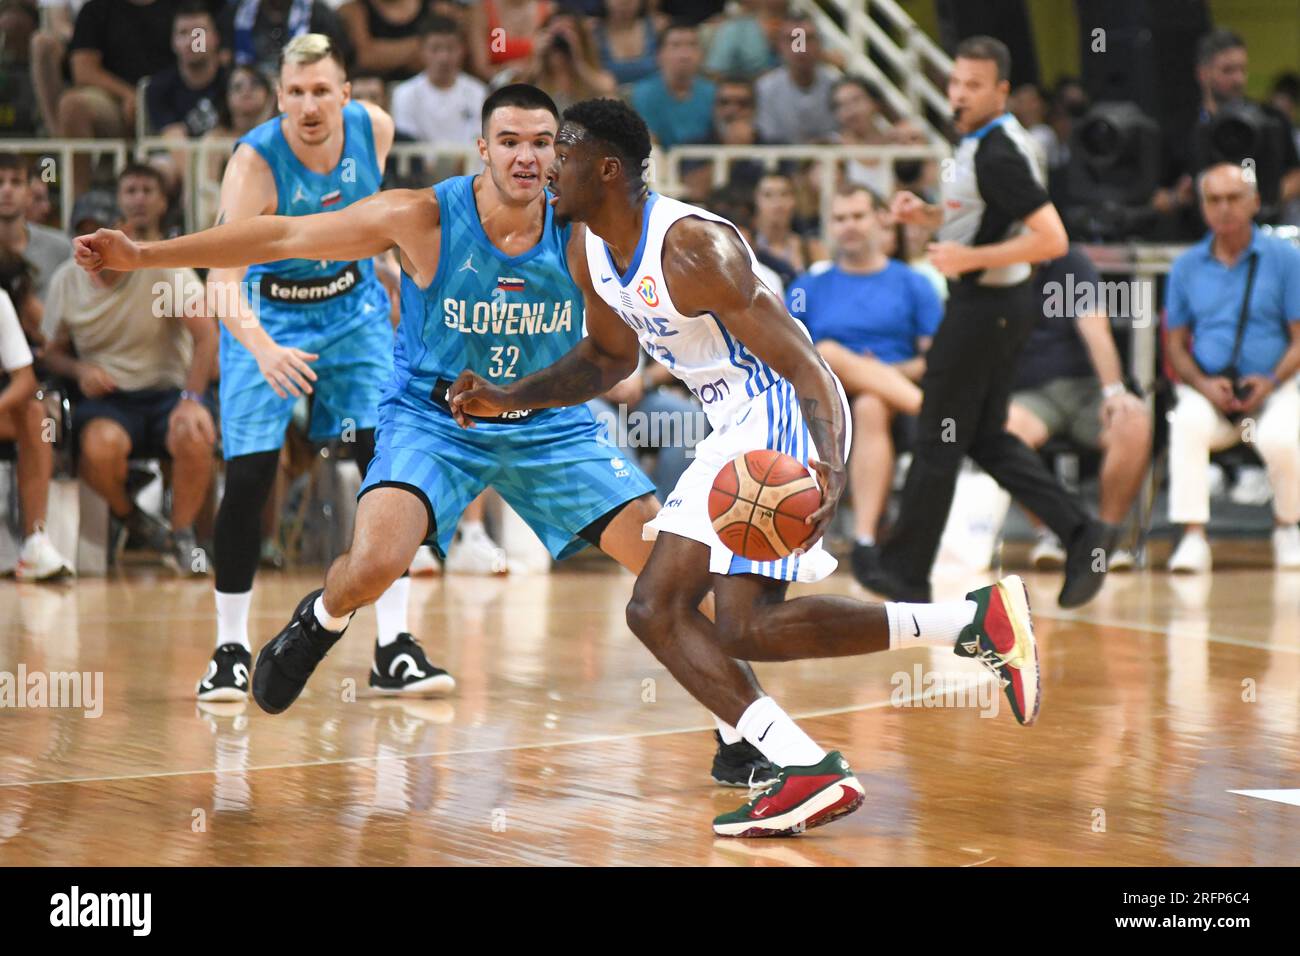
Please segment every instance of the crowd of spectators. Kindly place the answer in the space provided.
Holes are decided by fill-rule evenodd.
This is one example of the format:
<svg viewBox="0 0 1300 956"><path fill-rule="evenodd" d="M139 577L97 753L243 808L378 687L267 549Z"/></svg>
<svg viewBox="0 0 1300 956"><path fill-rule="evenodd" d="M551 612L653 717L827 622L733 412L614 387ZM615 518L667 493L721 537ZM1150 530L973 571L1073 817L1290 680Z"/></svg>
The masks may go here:
<svg viewBox="0 0 1300 956"><path fill-rule="evenodd" d="M112 224L145 238L176 233L185 177L219 182L231 141L275 114L277 53L288 39L306 32L327 34L348 56L353 95L391 111L399 141L471 148L479 133L479 111L491 88L527 81L545 88L562 107L591 96L624 96L644 116L659 147L810 145L929 147L938 140L922 122L893 113L885 96L823 44L815 23L778 0L686 3L635 0L38 0L0 0L6 88L15 90L0 136L125 139L141 134L178 141L121 172L78 156L71 232ZM29 574L69 564L43 533L52 461L32 436L45 415L35 382L44 373L63 377L79 400L73 418L78 474L107 501L116 527L181 562L194 540L193 523L212 481L214 433L209 409L214 325L207 317L179 316L161 332L144 299L153 284L198 281L193 275L90 278L71 266L68 234L52 227L51 177L37 158L0 154L0 440L19 447L24 559ZM872 542L885 515L896 450L920 404L926 347L942 316L947 281L926 259L932 230L891 220L888 198L902 188L933 200L941 194L937 161L858 158L836 162L829 221L823 222L822 160L785 160L775 166L751 157L686 159L677 170L683 196L733 220L849 392L858 436L850 464L856 540ZM1102 453L1100 512L1112 524L1129 512L1150 458L1152 418L1127 390L1106 315L1098 313L1043 322L1030 349L1045 360L1020 376L1008 427L1035 448L1058 436ZM1049 90L1028 83L1013 90L1008 107L1028 133L1055 199L1067 178L1073 133L1092 105L1082 84L1067 76ZM1174 423L1179 467L1197 470L1210 451L1232 443L1208 375L1178 385L1184 399ZM1244 96L1247 50L1236 35L1217 30L1198 47L1199 125ZM1204 232L1196 151L1178 149L1149 205L1156 214L1182 218ZM1288 130L1280 187L1282 215L1300 210L1300 136L1290 124L1300 106L1300 77L1279 76L1265 106ZM171 529L165 529L135 507L127 483L127 460L144 454L170 461ZM691 400L649 368L606 396L607 404L650 413L685 410ZM1188 528L1178 569L1208 569L1201 487L1183 476L1170 517ZM1252 400L1295 442L1293 391L1266 382ZM1293 493L1278 494L1278 562L1300 561ZM1078 249L1038 271L1039 292L1068 273L1077 282L1100 281ZM1289 451L1265 456L1270 477L1291 487L1300 468ZM681 455L661 448L653 476L661 490L671 487ZM1171 304L1170 327L1191 328L1200 318L1195 297ZM182 140L220 143L199 168L190 166ZM1061 548L1043 531L1034 556L1048 564ZM464 166L417 166L426 184ZM1269 347L1290 355L1285 337ZM1197 357L1212 339L1196 337Z"/></svg>

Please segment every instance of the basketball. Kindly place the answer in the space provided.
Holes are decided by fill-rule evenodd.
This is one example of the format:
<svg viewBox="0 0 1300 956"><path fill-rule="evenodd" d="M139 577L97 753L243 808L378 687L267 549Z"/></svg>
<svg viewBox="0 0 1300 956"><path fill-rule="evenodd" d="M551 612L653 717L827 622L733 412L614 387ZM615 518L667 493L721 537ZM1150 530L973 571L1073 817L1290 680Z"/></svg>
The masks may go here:
<svg viewBox="0 0 1300 956"><path fill-rule="evenodd" d="M784 453L772 450L755 450L739 455L720 469L712 484L708 506L713 527L724 544L737 555L757 562L784 559L807 542L814 528L804 520L821 505L821 492L817 481L799 461Z"/></svg>

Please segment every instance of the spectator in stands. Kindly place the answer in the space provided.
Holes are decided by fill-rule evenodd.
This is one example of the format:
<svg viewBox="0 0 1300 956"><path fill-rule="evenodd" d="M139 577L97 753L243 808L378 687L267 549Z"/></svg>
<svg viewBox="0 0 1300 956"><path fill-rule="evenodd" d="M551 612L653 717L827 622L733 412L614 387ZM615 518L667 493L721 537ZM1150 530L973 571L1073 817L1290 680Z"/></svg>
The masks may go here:
<svg viewBox="0 0 1300 956"><path fill-rule="evenodd" d="M84 0L39 0L40 28L31 38L30 59L33 85L43 127L48 135L58 135L58 103L71 78L67 58L68 44L72 37L76 17Z"/></svg>
<svg viewBox="0 0 1300 956"><path fill-rule="evenodd" d="M1025 129L1038 152L1037 160L1041 168L1046 171L1053 153L1057 146L1055 132L1047 122L1048 103L1041 89L1034 83L1024 83L1014 89L1008 99L1008 108Z"/></svg>
<svg viewBox="0 0 1300 956"><path fill-rule="evenodd" d="M23 298L33 297L24 261L11 253L0 251L0 275L7 277L0 285L0 442L14 442L17 447L16 474L22 521L23 544L15 574L19 580L44 580L72 573L72 564L61 555L46 534L45 527L53 468L53 446L46 432L46 410L36 397L39 385L34 369L33 356L9 291L16 288Z"/></svg>
<svg viewBox="0 0 1300 956"><path fill-rule="evenodd" d="M755 122L756 109L753 85L747 79L725 78L716 82L711 128L707 134L699 143L734 146L748 146L761 145ZM727 183L752 191L763 174L764 166L760 161L748 159L730 161L727 172ZM706 161L702 167L708 172L706 192L712 190L712 162ZM683 179L688 175L683 167Z"/></svg>
<svg viewBox="0 0 1300 956"><path fill-rule="evenodd" d="M853 419L853 440L848 465L855 529L855 548L873 548L893 477L894 448L891 432L895 414L917 415L922 397L918 384L925 367L924 354L942 319L942 305L929 282L909 267L887 257L882 247L887 230L880 216L884 206L867 188L849 183L838 190L831 207L831 231L835 247L835 264L800 275L785 294L790 314L804 322L824 359L841 381L850 400Z"/></svg>
<svg viewBox="0 0 1300 956"><path fill-rule="evenodd" d="M605 15L591 20L589 28L603 67L612 75L619 86L629 86L654 74L658 68L656 58L658 34L667 23L666 19L650 12L648 0L605 0Z"/></svg>
<svg viewBox="0 0 1300 956"><path fill-rule="evenodd" d="M484 0L469 6L465 25L472 72L489 84L504 67L512 66L517 70L523 68L534 52L534 37L538 36L555 5L547 0Z"/></svg>
<svg viewBox="0 0 1300 956"><path fill-rule="evenodd" d="M421 50L424 71L397 86L392 95L392 113L397 130L424 142L462 145L474 142L481 134L481 108L487 94L486 84L463 71L465 54L463 40L456 24L447 18L435 17L426 21L423 27Z"/></svg>
<svg viewBox="0 0 1300 956"><path fill-rule="evenodd" d="M1063 436L1082 449L1102 451L1100 520L1119 527L1124 521L1140 489L1150 457L1151 421L1145 405L1125 387L1120 357L1112 336L1099 273L1081 249L1072 246L1064 257L1039 264L1035 277L1035 301L1042 306L1042 317L1032 331L1015 378L1006 429L1037 451L1052 437ZM1039 538L1029 558L1037 568L1063 569L1067 553L1058 538L1034 517ZM1110 570L1131 568L1134 558L1127 550L1118 549L1110 553Z"/></svg>
<svg viewBox="0 0 1300 956"><path fill-rule="evenodd" d="M55 274L47 304L45 327L55 329L45 360L51 371L77 383L84 398L74 407L74 427L80 447L80 478L105 499L119 527L114 543L120 543L123 528L163 556L179 573L204 572L206 565L193 563L196 544L192 525L205 499L213 472L214 424L203 396L210 381L218 339L215 321L205 313L202 280L190 269L148 269L135 272L89 274L70 261ZM151 166L130 165L120 174L118 192L125 232L137 239L159 236L164 205L161 180ZM126 481L130 457L171 457L173 532L140 510L128 495ZM114 226L117 215L94 191L81 199L73 216L75 229Z"/></svg>
<svg viewBox="0 0 1300 956"><path fill-rule="evenodd" d="M88 0L77 16L69 50L74 88L63 91L58 108L58 135L69 138L130 136L135 130L137 82L161 71L174 63L171 41L174 0Z"/></svg>
<svg viewBox="0 0 1300 956"><path fill-rule="evenodd" d="M676 22L666 27L658 37L657 60L660 72L636 83L631 94L631 104L642 116L660 145L667 149L679 143L699 142L707 136L710 130L715 92L714 84L700 75L701 53L698 27Z"/></svg>
<svg viewBox="0 0 1300 956"><path fill-rule="evenodd" d="M224 96L218 103L218 122L204 137L205 141L237 139L270 117L275 112L276 102L271 82L255 65L235 66L231 71ZM219 182L230 155L230 149L210 155L209 179L214 183Z"/></svg>
<svg viewBox="0 0 1300 956"><path fill-rule="evenodd" d="M40 113L34 88L30 57L32 38L37 31L39 22L34 0L0 0L0 88L3 92L5 109L0 110L0 137L30 137L36 134L40 119Z"/></svg>
<svg viewBox="0 0 1300 956"><path fill-rule="evenodd" d="M320 0L230 0L218 15L218 29L226 45L233 52L233 65L253 65L269 76L278 76L280 52L291 39L306 33L317 33L327 35L335 47L343 53L345 62L351 65L354 52L346 31L331 5Z"/></svg>
<svg viewBox="0 0 1300 956"><path fill-rule="evenodd" d="M177 62L150 77L146 93L148 128L160 135L184 138L199 138L214 128L218 121L218 106L225 94L227 83L227 69L222 63L222 40L205 0L179 0L173 22L171 45Z"/></svg>
<svg viewBox="0 0 1300 956"><path fill-rule="evenodd" d="M26 219L29 223L39 225L46 225L51 215L52 205L49 194L48 184L43 177L41 169L33 167L28 175L29 200L26 212Z"/></svg>
<svg viewBox="0 0 1300 956"><path fill-rule="evenodd" d="M31 197L31 181L25 158L13 153L0 153L0 246L24 258L33 267L33 287L36 298L43 302L46 296L51 278L57 267L72 256L72 247L65 235L53 229L27 220Z"/></svg>
<svg viewBox="0 0 1300 956"><path fill-rule="evenodd" d="M1169 520L1184 527L1184 533L1169 562L1170 571L1209 572L1213 562L1204 531L1209 516L1208 459L1210 453L1250 440L1266 466L1273 493L1275 565L1280 568L1300 568L1300 394L1295 375L1300 366L1300 251L1283 238L1265 235L1252 223L1260 205L1256 184L1235 163L1212 166L1199 177L1200 208L1211 232L1173 263L1167 286L1168 357L1181 382L1176 385L1177 404L1170 416L1169 479Z"/></svg>
<svg viewBox="0 0 1300 956"><path fill-rule="evenodd" d="M1086 90L1078 79L1073 77L1062 77L1055 86L1048 115L1048 121L1054 133L1054 142L1048 153L1049 172L1062 168L1069 163L1069 147L1074 125L1085 117L1092 106Z"/></svg>
<svg viewBox="0 0 1300 956"><path fill-rule="evenodd" d="M789 263L796 272L807 271L813 263L826 258L825 248L819 239L799 234L794 228L796 204L794 185L790 177L782 173L767 173L759 180L755 192L754 240L756 248L766 250Z"/></svg>
<svg viewBox="0 0 1300 956"><path fill-rule="evenodd" d="M338 7L338 14L349 36L355 55L353 66L357 71L380 76L387 83L405 80L420 72L424 65L421 49L421 23L429 14L429 0L349 0Z"/></svg>
<svg viewBox="0 0 1300 956"><path fill-rule="evenodd" d="M738 77L752 80L781 64L775 49L783 41L782 28L786 19L787 0L740 0L738 13L726 18L714 31L705 62L705 71L714 76Z"/></svg>
<svg viewBox="0 0 1300 956"><path fill-rule="evenodd" d="M570 13L556 12L549 17L536 43L529 61L519 72L509 71L509 80L530 83L547 91L561 111L581 100L615 95L616 85L613 76L601 68L593 41L578 19ZM498 81L507 77L498 74Z"/></svg>
<svg viewBox="0 0 1300 956"><path fill-rule="evenodd" d="M1203 131L1221 108L1250 102L1245 95L1248 76L1248 57L1245 42L1230 30L1216 28L1198 41L1196 77L1202 93L1201 110L1196 122L1184 141L1173 144L1171 151L1187 164L1182 174L1172 186L1157 190L1151 204L1161 213L1176 213L1194 206L1198 198L1193 187L1193 178L1210 164L1203 140ZM1282 206L1300 197L1300 156L1290 118L1264 104L1264 114L1284 128L1285 136L1278 189ZM1267 193L1274 184L1265 182L1262 186Z"/></svg>
<svg viewBox="0 0 1300 956"><path fill-rule="evenodd" d="M755 84L758 108L757 122L760 135L768 142L798 144L830 142L835 130L835 118L827 107L831 97L831 90L838 75L835 69L821 62L820 40L813 22L808 17L796 16L786 20L779 49L784 65L765 74Z"/></svg>
<svg viewBox="0 0 1300 956"><path fill-rule="evenodd" d="M836 128L831 138L836 144L872 146L890 145L899 142L891 124L881 111L876 93L867 81L860 77L846 76L835 80L831 87L829 103ZM894 189L896 178L890 164L881 160L850 159L844 164L843 175L847 181L866 187L878 196L891 195Z"/></svg>

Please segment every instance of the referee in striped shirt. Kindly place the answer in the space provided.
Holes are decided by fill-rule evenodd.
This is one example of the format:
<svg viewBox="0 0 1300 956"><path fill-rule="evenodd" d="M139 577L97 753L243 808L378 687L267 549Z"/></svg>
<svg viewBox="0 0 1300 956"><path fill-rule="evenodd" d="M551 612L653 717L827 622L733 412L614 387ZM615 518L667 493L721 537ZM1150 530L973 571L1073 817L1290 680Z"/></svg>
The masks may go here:
<svg viewBox="0 0 1300 956"><path fill-rule="evenodd" d="M1115 529L1090 517L1064 489L1035 453L1005 428L1016 363L1039 313L1030 285L1031 264L1061 256L1067 251L1067 234L1046 192L1026 132L1006 109L1010 56L1006 46L992 37L968 37L959 45L947 90L955 127L964 135L941 179L942 206L931 206L907 191L895 195L891 209L898 220L938 228L938 241L928 248L931 263L948 277L949 297L944 320L933 339L921 385L924 393L912 461L902 495L900 516L880 549L855 548L852 570L861 584L894 600L930 601L929 577L949 511L962 458L968 454L1022 505L1042 519L1067 547L1065 579L1058 601L1063 607L1076 607L1093 598L1103 583L1107 552L1115 545Z"/></svg>

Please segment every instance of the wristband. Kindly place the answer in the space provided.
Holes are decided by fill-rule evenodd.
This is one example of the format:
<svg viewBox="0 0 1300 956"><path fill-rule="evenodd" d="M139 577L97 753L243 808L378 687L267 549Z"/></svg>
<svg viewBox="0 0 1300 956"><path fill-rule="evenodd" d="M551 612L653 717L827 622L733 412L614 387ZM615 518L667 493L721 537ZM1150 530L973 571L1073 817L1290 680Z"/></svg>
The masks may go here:
<svg viewBox="0 0 1300 956"><path fill-rule="evenodd" d="M201 395L189 390L183 390L180 394L180 399L185 400L187 399L203 405L203 399Z"/></svg>
<svg viewBox="0 0 1300 956"><path fill-rule="evenodd" d="M1108 400L1126 393L1127 389L1123 382L1116 382L1106 386L1102 390L1103 399Z"/></svg>

